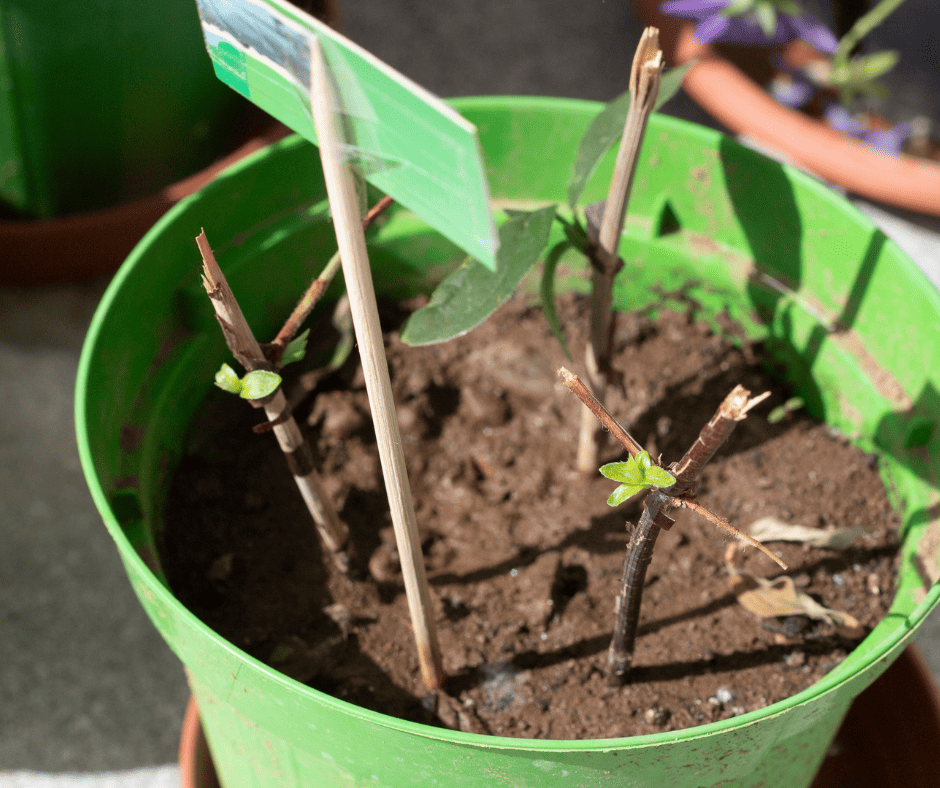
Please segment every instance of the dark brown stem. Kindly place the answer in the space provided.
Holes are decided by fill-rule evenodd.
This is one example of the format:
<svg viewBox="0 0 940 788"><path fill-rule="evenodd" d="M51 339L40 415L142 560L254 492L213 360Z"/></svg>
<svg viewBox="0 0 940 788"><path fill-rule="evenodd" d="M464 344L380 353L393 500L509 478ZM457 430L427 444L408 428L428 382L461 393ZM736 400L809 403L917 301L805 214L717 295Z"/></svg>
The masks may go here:
<svg viewBox="0 0 940 788"><path fill-rule="evenodd" d="M348 538L348 529L338 516L314 467L312 451L290 412L282 388L278 387L273 394L261 401L272 428L319 533L337 566L343 571L347 570L348 558L343 548ZM223 331L226 343L239 362L247 370L268 369L270 364L256 340L230 287L216 260L204 231L195 239L203 259L203 283Z"/></svg>
<svg viewBox="0 0 940 788"><path fill-rule="evenodd" d="M321 274L311 284L298 303L269 347L273 362L278 363L287 345L291 341L326 291L340 265L338 252L328 263ZM386 195L371 208L361 220L364 231L392 204L393 199Z"/></svg>
<svg viewBox="0 0 940 788"><path fill-rule="evenodd" d="M624 561L620 595L618 599L616 623L608 653L607 676L608 683L615 686L621 684L632 663L646 573L652 556L654 546L661 529L656 523L657 515L668 506L668 497L658 491L654 491L647 503L640 519L630 536Z"/></svg>

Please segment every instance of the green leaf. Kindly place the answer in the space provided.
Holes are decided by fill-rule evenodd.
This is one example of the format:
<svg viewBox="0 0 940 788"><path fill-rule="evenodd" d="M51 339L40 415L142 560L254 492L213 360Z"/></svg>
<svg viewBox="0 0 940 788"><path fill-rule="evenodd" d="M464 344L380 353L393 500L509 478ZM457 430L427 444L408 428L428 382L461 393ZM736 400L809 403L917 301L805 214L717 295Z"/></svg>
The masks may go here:
<svg viewBox="0 0 940 788"><path fill-rule="evenodd" d="M232 394L239 394L242 389L242 381L228 364L223 363L215 376L214 382L216 386Z"/></svg>
<svg viewBox="0 0 940 788"><path fill-rule="evenodd" d="M775 32L777 23L776 12L775 8L771 5L766 3L758 3L754 9L754 14L757 21L768 39L772 38Z"/></svg>
<svg viewBox="0 0 940 788"><path fill-rule="evenodd" d="M608 506L617 506L638 493L645 489L645 485L632 485L622 484L617 487L607 500Z"/></svg>
<svg viewBox="0 0 940 788"><path fill-rule="evenodd" d="M888 50L860 57L839 65L834 65L830 73L829 82L835 87L852 90L872 82L887 73L897 64L899 57L898 53L892 50Z"/></svg>
<svg viewBox="0 0 940 788"><path fill-rule="evenodd" d="M721 13L729 17L739 15L748 12L753 8L755 0L734 0L722 9Z"/></svg>
<svg viewBox="0 0 940 788"><path fill-rule="evenodd" d="M242 387L240 392L240 396L245 399L255 400L264 398L274 392L281 383L281 377L277 374L273 372L264 370L255 370L248 373L241 381Z"/></svg>
<svg viewBox="0 0 940 788"><path fill-rule="evenodd" d="M779 423L792 412L804 406L804 400L800 397L792 397L783 404L773 409L767 416L768 423L773 424Z"/></svg>
<svg viewBox="0 0 940 788"><path fill-rule="evenodd" d="M675 484L676 479L672 474L657 466L652 466L646 470L644 477L644 482L652 486L660 488L667 488Z"/></svg>
<svg viewBox="0 0 940 788"><path fill-rule="evenodd" d="M545 249L555 213L555 205L529 212L516 214L499 229L499 246L496 256L496 270L492 273L478 261L469 259L442 281L426 306L411 315L401 333L401 339L409 345L418 346L444 341L464 334L481 323L510 297L526 274Z"/></svg>
<svg viewBox="0 0 940 788"><path fill-rule="evenodd" d="M643 451L636 454L635 460L640 469L641 473L645 474L646 470L652 466L652 461L648 452Z"/></svg>
<svg viewBox="0 0 940 788"><path fill-rule="evenodd" d="M309 328L289 342L282 355L280 363L282 367L295 362L302 360L305 354L308 337L310 329Z"/></svg>
<svg viewBox="0 0 940 788"><path fill-rule="evenodd" d="M789 15L799 17L802 11L802 10L799 4L790 0L775 0L775 4L778 11Z"/></svg>
<svg viewBox="0 0 940 788"><path fill-rule="evenodd" d="M631 458L626 461L606 464L599 469L600 473L611 480L621 482L627 485L643 486L643 473L635 459Z"/></svg>
<svg viewBox="0 0 940 788"><path fill-rule="evenodd" d="M857 44L905 1L903 0L882 0L877 5L858 19L847 33L841 39L837 50L833 57L834 65L846 62Z"/></svg>
<svg viewBox="0 0 940 788"><path fill-rule="evenodd" d="M585 187L601 159L612 146L621 139L625 122L631 99L629 90L608 103L594 119L589 126L578 147L572 175L568 187L568 203L573 209L577 204ZM658 109L678 92L685 74L695 62L691 61L681 66L664 72L662 78L655 108Z"/></svg>
<svg viewBox="0 0 940 788"><path fill-rule="evenodd" d="M542 278L540 285L542 308L551 329L569 360L573 360L564 338L557 312L555 300L554 277L558 262L561 257L572 245L570 241L561 241L552 248L546 257L543 267Z"/></svg>

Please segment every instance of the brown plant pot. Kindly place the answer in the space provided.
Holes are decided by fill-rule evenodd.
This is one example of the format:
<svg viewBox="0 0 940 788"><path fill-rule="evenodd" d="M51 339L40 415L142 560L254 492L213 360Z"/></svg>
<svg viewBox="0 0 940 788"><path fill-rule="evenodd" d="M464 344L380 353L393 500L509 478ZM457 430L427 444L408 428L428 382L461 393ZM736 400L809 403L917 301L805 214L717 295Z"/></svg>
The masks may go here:
<svg viewBox="0 0 940 788"><path fill-rule="evenodd" d="M132 202L97 211L45 220L19 221L0 221L0 286L30 286L87 280L116 271L138 242L166 211L179 201L207 185L220 172L242 158L291 134L290 129L272 120L254 107L250 107L243 120L251 128L236 149L202 170L151 195ZM294 0L295 5L338 29L340 21L339 0Z"/></svg>
<svg viewBox="0 0 940 788"><path fill-rule="evenodd" d="M46 220L24 221L0 221L0 247L3 251L0 266L0 286L27 286L84 280L115 272L136 244L164 213L177 202L206 185L221 171L238 160L289 134L287 127L272 123L262 132L248 139L232 152L201 171L165 188L158 193L126 204L99 211Z"/></svg>
<svg viewBox="0 0 940 788"><path fill-rule="evenodd" d="M841 134L823 122L778 103L754 80L710 45L694 38L694 23L662 15L658 10L662 0L636 0L643 21L660 29L662 46L668 66L680 65L693 59L697 60L684 79L683 88L708 113L734 133L749 137L780 152L796 163L825 180L860 196L910 210L940 216L940 165L906 155L892 155L861 141Z"/></svg>
<svg viewBox="0 0 940 788"><path fill-rule="evenodd" d="M885 673L856 699L841 727L831 750L813 784L813 788L897 788L934 788L940 770L940 698L932 674L917 649L911 645ZM179 754L181 788L220 788L206 740L203 734L195 701L191 699L184 719Z"/></svg>

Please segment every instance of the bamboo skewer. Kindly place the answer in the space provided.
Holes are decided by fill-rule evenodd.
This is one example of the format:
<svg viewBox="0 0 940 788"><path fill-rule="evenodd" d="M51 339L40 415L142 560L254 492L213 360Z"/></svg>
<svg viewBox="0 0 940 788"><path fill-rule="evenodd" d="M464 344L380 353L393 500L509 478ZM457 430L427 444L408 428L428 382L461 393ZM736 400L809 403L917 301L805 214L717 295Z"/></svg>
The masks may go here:
<svg viewBox="0 0 940 788"><path fill-rule="evenodd" d="M318 41L311 36L311 97L313 117L353 320L361 358L397 544L422 676L429 689L440 689L444 678L442 664L414 510L391 388L368 257L355 188L350 171L342 155L330 74Z"/></svg>

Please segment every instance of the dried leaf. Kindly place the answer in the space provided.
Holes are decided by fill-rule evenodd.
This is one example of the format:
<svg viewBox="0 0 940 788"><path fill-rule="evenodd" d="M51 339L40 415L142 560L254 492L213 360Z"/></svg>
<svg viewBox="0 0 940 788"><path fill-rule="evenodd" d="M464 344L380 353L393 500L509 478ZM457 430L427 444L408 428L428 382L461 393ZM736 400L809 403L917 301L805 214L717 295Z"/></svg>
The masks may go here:
<svg viewBox="0 0 940 788"><path fill-rule="evenodd" d="M730 579L732 591L740 604L748 610L763 618L796 615L803 615L832 624L841 635L850 638L862 637L863 631L859 622L849 614L825 607L814 600L808 595L796 589L792 579L787 576L781 576L772 581L747 574L733 571Z"/></svg>
<svg viewBox="0 0 940 788"><path fill-rule="evenodd" d="M752 537L763 543L774 541L799 542L809 546L834 549L845 549L859 536L869 530L873 526L848 528L816 528L793 524L788 524L774 517L763 517L752 523L748 530Z"/></svg>

